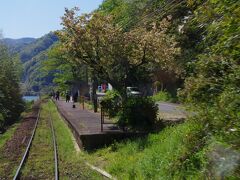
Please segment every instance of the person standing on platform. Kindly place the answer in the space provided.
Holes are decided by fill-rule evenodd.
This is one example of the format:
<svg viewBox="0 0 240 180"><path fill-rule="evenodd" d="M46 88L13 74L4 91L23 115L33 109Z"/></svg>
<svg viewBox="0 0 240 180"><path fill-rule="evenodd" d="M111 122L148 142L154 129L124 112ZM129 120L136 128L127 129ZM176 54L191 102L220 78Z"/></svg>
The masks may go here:
<svg viewBox="0 0 240 180"><path fill-rule="evenodd" d="M59 101L60 92L58 90L55 95L56 102L58 99Z"/></svg>
<svg viewBox="0 0 240 180"><path fill-rule="evenodd" d="M70 101L70 97L69 92L66 92L66 102L69 102Z"/></svg>
<svg viewBox="0 0 240 180"><path fill-rule="evenodd" d="M78 92L76 92L73 97L73 101L76 102L77 102L78 98Z"/></svg>

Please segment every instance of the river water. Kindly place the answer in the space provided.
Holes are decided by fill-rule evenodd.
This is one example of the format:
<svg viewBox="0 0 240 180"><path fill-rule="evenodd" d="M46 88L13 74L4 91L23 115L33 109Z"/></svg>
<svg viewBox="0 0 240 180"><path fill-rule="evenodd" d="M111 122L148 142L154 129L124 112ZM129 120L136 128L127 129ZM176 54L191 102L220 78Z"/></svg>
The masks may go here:
<svg viewBox="0 0 240 180"><path fill-rule="evenodd" d="M39 96L23 96L23 99L26 101L35 101L39 99Z"/></svg>

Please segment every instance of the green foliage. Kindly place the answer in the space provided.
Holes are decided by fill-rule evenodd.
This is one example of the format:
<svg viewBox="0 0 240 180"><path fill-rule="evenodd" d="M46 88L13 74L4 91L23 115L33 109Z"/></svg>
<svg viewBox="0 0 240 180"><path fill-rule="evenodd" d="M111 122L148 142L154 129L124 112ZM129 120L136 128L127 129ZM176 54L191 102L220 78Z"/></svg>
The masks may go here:
<svg viewBox="0 0 240 180"><path fill-rule="evenodd" d="M188 99L191 101L199 101L203 103L207 102L212 104L224 90L228 86L233 86L232 81L237 78L234 74L238 71L239 53L239 49L238 36L235 35L240 33L239 26L239 7L237 6L238 2L236 1L216 1L212 2L210 1L205 4L206 9L200 6L197 10L196 16L193 21L195 21L200 24L204 24L205 31L204 38L201 43L203 47L207 47L204 52L198 55L198 60L193 63L194 70L194 74L187 80L186 85L186 91L188 91ZM237 83L234 88L239 87Z"/></svg>
<svg viewBox="0 0 240 180"><path fill-rule="evenodd" d="M211 131L218 132L226 132L239 126L238 122L239 120L239 105L237 102L239 99L240 85L239 68L239 38L237 34L240 34L239 23L240 16L239 15L240 10L239 6L239 1L217 1L208 1L204 4L206 8L199 6L196 11L196 15L193 20L199 24L204 24L204 38L202 39L201 46L207 47L203 52L199 54L197 60L192 65L194 71L191 76L186 79L185 84L185 88L182 92L183 98L188 102L196 105L197 109L204 113L200 118L206 123L211 124Z"/></svg>
<svg viewBox="0 0 240 180"><path fill-rule="evenodd" d="M135 97L137 98L132 97L134 98L129 98L124 102L122 111L119 114L119 120L118 122L119 126L124 127L128 127L134 129L151 129L154 125L157 119L157 113L158 109L154 102L153 102L151 98L141 98Z"/></svg>
<svg viewBox="0 0 240 180"><path fill-rule="evenodd" d="M19 76L18 78L19 72L16 63L13 59L9 57L7 50L4 46L0 44L0 122L0 132L3 131L4 127L10 125L18 119L21 113L24 109L24 106L20 92L19 83Z"/></svg>
<svg viewBox="0 0 240 180"><path fill-rule="evenodd" d="M58 88L60 91L64 91L69 90L69 86L76 81L87 81L87 73L88 69L86 65L78 63L72 61L72 57L67 53L62 50L63 48L61 44L60 43L56 43L48 52L48 59L42 63L42 65L41 69L48 78L48 76L52 77L53 75L53 81L56 85L57 83Z"/></svg>
<svg viewBox="0 0 240 180"><path fill-rule="evenodd" d="M196 118L199 124L203 124L204 126L203 130L207 136L200 138L199 136L198 141L206 141L206 138L221 137L221 141L229 147L233 147L232 151L239 151L240 143L239 139L240 135L240 117L239 113L240 103L240 78L239 53L240 15L239 1L226 1L217 0L213 1L205 1L204 6L196 5L196 10L194 15L190 22L191 26L199 27L201 38L196 49L197 55L195 60L190 64L191 68L191 72L185 81L185 87L182 92L180 92L181 97L188 103L189 103L197 114ZM198 152L191 152L191 157L197 156ZM190 159L187 167L190 167L190 164L194 162L194 159ZM239 176L239 171L237 174L232 176L232 178ZM224 164L231 166L231 161ZM228 177L228 174L223 173L223 177ZM208 175L215 176L219 176L219 174L213 174ZM210 159L207 159L208 163L212 163ZM208 166L205 171L210 171ZM215 161L221 161L217 157Z"/></svg>
<svg viewBox="0 0 240 180"><path fill-rule="evenodd" d="M121 109L121 98L120 94L116 91L114 90L110 90L112 91L107 91L106 95L102 98L101 102L101 106L106 110L110 117L115 117Z"/></svg>
<svg viewBox="0 0 240 180"><path fill-rule="evenodd" d="M114 23L118 24L126 30L133 28L133 27L140 19L144 12L144 11L150 3L146 0L134 0L130 1L122 0L105 0L100 6L98 10L99 12L104 14L105 15L112 15L114 18L113 24Z"/></svg>
<svg viewBox="0 0 240 180"><path fill-rule="evenodd" d="M159 91L158 93L152 96L152 98L155 102L160 101L162 101L167 102L172 101L172 97L171 97L170 93L169 93L165 91Z"/></svg>

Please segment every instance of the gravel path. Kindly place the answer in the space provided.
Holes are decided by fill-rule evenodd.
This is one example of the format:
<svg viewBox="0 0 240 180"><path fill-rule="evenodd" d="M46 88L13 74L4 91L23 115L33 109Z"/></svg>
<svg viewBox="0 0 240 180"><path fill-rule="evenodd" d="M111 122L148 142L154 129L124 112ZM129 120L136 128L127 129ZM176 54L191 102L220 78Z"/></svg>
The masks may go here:
<svg viewBox="0 0 240 180"><path fill-rule="evenodd" d="M3 169L4 173L0 175L0 180L3 179L9 179L13 178L12 175L15 168L17 167L21 160L21 158L27 145L30 138L36 121L39 108L39 104L36 104L34 107L32 112L28 114L21 120L20 124L14 133L13 137L0 149L0 158L1 162L0 168Z"/></svg>

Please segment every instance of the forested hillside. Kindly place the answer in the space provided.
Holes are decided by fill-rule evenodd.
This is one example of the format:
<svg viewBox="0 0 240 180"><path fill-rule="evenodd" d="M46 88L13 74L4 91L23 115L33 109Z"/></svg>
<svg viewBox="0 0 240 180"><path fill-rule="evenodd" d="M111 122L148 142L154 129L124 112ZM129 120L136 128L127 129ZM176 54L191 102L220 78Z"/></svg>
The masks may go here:
<svg viewBox="0 0 240 180"><path fill-rule="evenodd" d="M41 67L43 62L48 59L47 55L48 51L51 47L58 39L53 33L50 33L38 39L33 43L24 48L19 54L20 58L24 65L24 69L22 79L24 83L24 91L30 94L35 94L39 92L40 90L44 90L44 86L45 87L49 86L52 82L52 77L48 76L41 72Z"/></svg>
<svg viewBox="0 0 240 180"><path fill-rule="evenodd" d="M20 52L27 46L35 41L35 38L28 38L14 39L6 38L1 40L3 44L5 44L7 47L10 54L15 54Z"/></svg>
<svg viewBox="0 0 240 180"><path fill-rule="evenodd" d="M58 39L54 34L55 33L50 33L38 39L30 38L24 38L15 40L11 39L2 39L3 43L7 45L10 54L19 57L19 58L23 65L23 72L21 80L22 82L22 89L24 94L37 94L40 90L44 88L44 86L48 86L52 81L52 77L46 76L42 73L40 71L41 66L43 61L47 60L47 52L50 48Z"/></svg>
<svg viewBox="0 0 240 180"><path fill-rule="evenodd" d="M58 40L57 36L53 35L55 34L51 32L52 33L47 34L40 38L35 40L35 41L27 46L19 53L20 59L23 63L32 59L33 57L46 50L53 44Z"/></svg>

